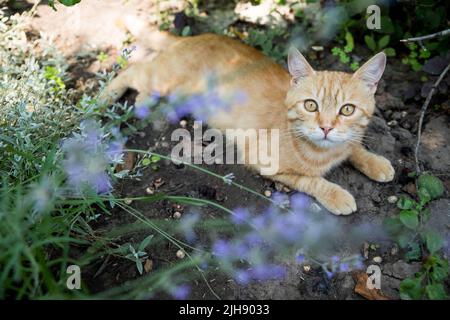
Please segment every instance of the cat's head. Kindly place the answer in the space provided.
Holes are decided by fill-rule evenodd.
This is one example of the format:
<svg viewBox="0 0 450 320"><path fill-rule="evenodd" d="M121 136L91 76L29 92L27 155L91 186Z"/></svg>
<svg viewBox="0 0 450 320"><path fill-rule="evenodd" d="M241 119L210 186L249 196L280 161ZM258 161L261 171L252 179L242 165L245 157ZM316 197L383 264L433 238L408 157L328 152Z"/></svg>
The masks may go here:
<svg viewBox="0 0 450 320"><path fill-rule="evenodd" d="M384 71L386 63L386 57L384 53L379 53L373 57L353 74L341 72L315 71L297 49L291 48L288 59L288 68L292 77L290 89L287 94L286 103L288 110L288 120L293 135L306 139L321 148L330 148L345 143L361 141L375 108L375 102L374 95L379 81Z"/></svg>

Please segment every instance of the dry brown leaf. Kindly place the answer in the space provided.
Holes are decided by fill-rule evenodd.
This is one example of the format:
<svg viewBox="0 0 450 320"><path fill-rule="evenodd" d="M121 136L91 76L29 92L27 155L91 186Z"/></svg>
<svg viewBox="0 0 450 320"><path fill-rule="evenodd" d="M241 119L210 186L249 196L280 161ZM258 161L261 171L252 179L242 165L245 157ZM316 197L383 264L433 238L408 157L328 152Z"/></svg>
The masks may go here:
<svg viewBox="0 0 450 320"><path fill-rule="evenodd" d="M144 269L146 273L148 273L152 271L153 269L153 261L149 259L146 259L144 266Z"/></svg>
<svg viewBox="0 0 450 320"><path fill-rule="evenodd" d="M124 156L124 163L122 164L118 164L116 167L116 172L121 172L119 171L127 170L131 171L134 167L135 163L135 153L131 152L126 152Z"/></svg>
<svg viewBox="0 0 450 320"><path fill-rule="evenodd" d="M367 286L368 275L364 272L357 272L353 274L353 277L357 283L356 284L354 291L366 299L371 300L389 300L391 299L387 297L378 289L369 289Z"/></svg>

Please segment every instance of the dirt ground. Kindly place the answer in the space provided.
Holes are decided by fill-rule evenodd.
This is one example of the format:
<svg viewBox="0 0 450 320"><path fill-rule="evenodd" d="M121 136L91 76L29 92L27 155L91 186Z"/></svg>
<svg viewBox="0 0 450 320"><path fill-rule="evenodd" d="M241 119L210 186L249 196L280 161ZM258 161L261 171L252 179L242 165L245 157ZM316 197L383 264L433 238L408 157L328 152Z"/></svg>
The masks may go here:
<svg viewBox="0 0 450 320"><path fill-rule="evenodd" d="M373 182L346 164L334 170L328 178L344 187L354 195L359 211L350 216L332 218L344 228L365 223L380 225L383 219L399 212L396 206L387 201L389 196L415 193L413 180L406 175L414 170L413 153L416 138L419 109L423 99L417 89L420 77L397 59L389 59L387 68L379 87L376 97L378 109L370 127L366 144L369 149L390 159L396 170L395 181L385 184ZM153 1L89 0L71 9L60 6L57 13L45 5L39 6L37 16L33 19L32 27L53 37L58 47L70 58L86 51L105 50L117 54L128 37L120 24L120 18L125 14L136 14L153 23L156 9ZM341 273L328 280L319 268L314 267L309 270L293 261L285 261L289 271L285 280L259 283L244 287L239 286L223 275L210 274L207 279L220 297L226 299L362 299L354 291L355 281L351 273ZM227 207L251 206L257 208L265 204L262 200L189 168L161 161L159 170L146 169L139 181L124 180L118 187L118 192L125 196L145 195L145 189L158 179L164 182L157 190L170 195L181 195L215 200ZM431 108L426 118L420 157L425 169L439 176L444 182L448 191L450 186L449 113ZM402 254L389 239L376 239L379 248L370 251L365 263L374 265L373 257L382 257L380 265L383 273L382 292L390 298L398 298L398 285L403 278L413 275L418 269L420 263L407 263L402 260ZM110 266L97 276L93 276L96 270L87 270L88 284L94 293L139 276L134 263L122 260L110 261ZM166 124L159 130L149 127L130 139L128 146L141 149L149 149L167 155L175 143L170 141L170 134L178 126ZM237 182L262 193L267 190L275 191L279 186L247 170L243 166L213 165L206 168L223 175L233 172ZM430 224L448 237L450 222L450 200L447 192L445 197L430 204L432 213ZM144 203L132 204L150 218L173 219L173 204L162 201L151 206ZM175 261L176 248L168 244L161 250L150 254L156 269ZM315 54L310 63L318 69L339 69L338 61L330 54ZM132 221L116 209L113 215L101 221L100 228L109 229ZM361 251L363 243L347 243L345 231L336 243L337 252ZM214 298L203 282L197 281L191 298L205 299ZM221 212L212 208L203 208L200 214L210 217L222 216ZM103 67L97 61L84 70L86 77ZM176 10L181 8L179 1L171 1L170 5ZM317 215L330 215L323 208ZM364 56L368 56L364 48L359 48ZM192 129L192 123L190 119L187 127ZM140 240L136 234L136 242Z"/></svg>

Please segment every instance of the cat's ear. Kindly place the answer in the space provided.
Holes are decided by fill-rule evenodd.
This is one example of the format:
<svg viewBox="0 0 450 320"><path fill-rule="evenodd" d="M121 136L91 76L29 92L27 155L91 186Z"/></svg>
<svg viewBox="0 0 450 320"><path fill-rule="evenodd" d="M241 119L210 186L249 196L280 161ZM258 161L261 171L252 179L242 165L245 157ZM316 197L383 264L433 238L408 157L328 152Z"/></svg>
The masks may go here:
<svg viewBox="0 0 450 320"><path fill-rule="evenodd" d="M292 85L296 84L301 78L307 77L315 73L314 69L310 65L301 53L294 47L290 47L288 54L288 70L292 77Z"/></svg>
<svg viewBox="0 0 450 320"><path fill-rule="evenodd" d="M385 69L386 63L386 56L382 51L373 57L368 61L354 73L353 77L362 81L367 85L371 93L375 93L379 81Z"/></svg>

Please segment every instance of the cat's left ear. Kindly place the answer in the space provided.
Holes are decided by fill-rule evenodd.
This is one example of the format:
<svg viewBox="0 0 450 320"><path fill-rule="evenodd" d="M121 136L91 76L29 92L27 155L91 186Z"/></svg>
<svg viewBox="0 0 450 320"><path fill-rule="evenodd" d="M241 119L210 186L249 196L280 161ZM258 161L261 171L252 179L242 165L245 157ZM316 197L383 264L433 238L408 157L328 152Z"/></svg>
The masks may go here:
<svg viewBox="0 0 450 320"><path fill-rule="evenodd" d="M315 73L314 69L310 65L301 53L294 47L290 47L288 54L288 68L290 75L291 73L292 79L291 84L294 85L301 79L309 76Z"/></svg>
<svg viewBox="0 0 450 320"><path fill-rule="evenodd" d="M362 81L367 85L371 93L375 93L379 81L385 69L386 63L386 56L382 51L373 57L368 61L354 73L353 77Z"/></svg>

